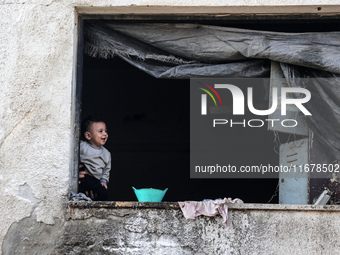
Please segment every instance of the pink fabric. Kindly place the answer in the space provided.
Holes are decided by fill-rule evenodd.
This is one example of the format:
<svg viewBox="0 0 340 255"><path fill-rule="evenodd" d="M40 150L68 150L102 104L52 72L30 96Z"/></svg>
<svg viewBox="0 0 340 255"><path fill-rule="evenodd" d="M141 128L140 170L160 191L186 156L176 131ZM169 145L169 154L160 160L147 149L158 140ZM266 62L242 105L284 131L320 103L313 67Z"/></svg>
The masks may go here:
<svg viewBox="0 0 340 255"><path fill-rule="evenodd" d="M231 198L223 198L225 199L213 200L204 202L202 201L192 201L178 202L183 213L185 218L188 219L196 219L194 218L201 215L210 216L214 216L220 214L223 218L223 224L226 228L227 226L228 212L228 205L226 204L232 204L236 203L238 204L243 203L243 201L237 198L232 200Z"/></svg>

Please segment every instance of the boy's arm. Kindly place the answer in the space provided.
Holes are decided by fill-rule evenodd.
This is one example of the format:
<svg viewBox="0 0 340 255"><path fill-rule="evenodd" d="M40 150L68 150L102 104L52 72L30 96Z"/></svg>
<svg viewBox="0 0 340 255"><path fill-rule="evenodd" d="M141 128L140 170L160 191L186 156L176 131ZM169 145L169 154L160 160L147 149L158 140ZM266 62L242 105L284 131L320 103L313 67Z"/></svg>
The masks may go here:
<svg viewBox="0 0 340 255"><path fill-rule="evenodd" d="M110 155L108 163L106 165L103 170L102 176L100 181L106 184L106 186L109 181L111 166L111 155Z"/></svg>

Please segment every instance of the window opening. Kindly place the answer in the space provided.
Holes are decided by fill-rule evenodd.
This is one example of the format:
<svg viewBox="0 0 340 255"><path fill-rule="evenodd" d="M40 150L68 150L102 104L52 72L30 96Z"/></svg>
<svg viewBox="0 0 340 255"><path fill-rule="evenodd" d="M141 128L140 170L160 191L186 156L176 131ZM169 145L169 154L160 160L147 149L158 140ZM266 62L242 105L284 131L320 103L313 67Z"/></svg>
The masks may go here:
<svg viewBox="0 0 340 255"><path fill-rule="evenodd" d="M84 56L83 68L82 107L81 119L90 114L103 116L106 121L109 131L109 140L106 146L112 154L112 167L110 183L110 200L137 201L131 186L139 188L146 187L163 188L169 188L164 201L195 200L201 200L207 198L217 198L223 196L238 197L249 203L278 203L278 196L275 196L279 179L189 179L189 80L178 80L156 79L146 74L122 60L116 57L112 59L98 59ZM262 147L266 144L265 149L261 153L261 157L272 157L277 163L280 159L273 149L275 143L287 142L301 137L294 135L265 131L244 143L244 148L253 146L259 152L258 145L260 139ZM296 25L288 24L279 28L268 22L259 22L258 26L263 29L291 31L312 29L308 22ZM252 28L256 25L250 23L234 24L234 26ZM238 153L240 161L245 160L246 153ZM322 30L326 28L320 26L314 26L314 30ZM261 94L260 103L267 103ZM243 135L248 137L249 132ZM213 24L218 23L211 20Z"/></svg>
<svg viewBox="0 0 340 255"><path fill-rule="evenodd" d="M106 147L112 154L112 165L110 185L110 200L136 201L136 198L131 187L141 188L148 187L163 189L169 188L164 201L201 200L208 198L218 198L222 196L239 197L248 202L267 203L277 184L277 179L190 179L189 164L190 143L189 145L189 122L190 118L189 105L190 96L189 91L189 80L156 79L132 66L118 58L103 60L84 56L84 77L82 113L83 118L90 114L101 115L106 119L109 135ZM229 132L230 141L228 152L233 158L235 163L250 162L257 164L267 158L274 159L272 163L278 163L278 156L273 149L274 133L269 131L265 128L254 130L248 128L240 132ZM263 93L258 93L256 104L263 103Z"/></svg>

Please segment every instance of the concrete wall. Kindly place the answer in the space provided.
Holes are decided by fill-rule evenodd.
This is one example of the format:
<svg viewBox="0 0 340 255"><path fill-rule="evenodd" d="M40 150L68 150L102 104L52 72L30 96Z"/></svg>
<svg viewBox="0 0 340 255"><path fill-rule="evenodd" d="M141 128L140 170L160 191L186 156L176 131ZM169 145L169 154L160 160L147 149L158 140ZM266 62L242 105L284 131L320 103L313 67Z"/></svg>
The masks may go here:
<svg viewBox="0 0 340 255"><path fill-rule="evenodd" d="M338 208L315 206L231 205L229 209L228 227L222 226L222 216L210 217L201 216L193 220L186 220L181 211L174 203L160 206L155 204L153 209L134 202L116 205L94 203L90 208L84 201L71 204L67 214L67 220L63 224L59 219L54 226L44 224L36 225L26 218L12 226L4 243L3 248L3 254L119 254L123 255L186 254L204 255L219 254L271 254L275 255L286 254L294 255L311 254L338 254L340 246L337 240L340 235L340 231L337 227L340 223L340 212Z"/></svg>
<svg viewBox="0 0 340 255"><path fill-rule="evenodd" d="M0 207L2 217L0 227L0 247L5 247L4 253L9 255L17 243L29 242L20 253L25 254L40 250L39 243L54 243L56 238L62 242L59 238L64 230L68 236L73 225L81 231L81 223L77 221L64 221L69 185L69 176L72 157L73 122L72 107L72 96L74 78L76 10L109 13L119 10L119 6L127 6L124 10L131 13L140 10L139 6L153 5L160 7L152 10L161 12L163 6L224 6L234 5L238 6L249 5L307 5L311 4L324 5L340 5L340 0L325 0L321 2L317 0L296 0L282 1L265 0L207 1L201 0L189 1L177 0L173 1L129 0L100 0L96 1L82 0L30 0L26 1L16 0L9 1L4 0L0 2L0 85L0 195ZM161 218L162 212L145 211L147 212L134 212L143 224L150 225L145 215L152 214ZM203 236L208 238L208 234L213 225L209 225L211 220L202 220L187 226L189 233L191 228L197 228L208 222L207 231ZM85 224L92 224L91 221L104 223L119 219L118 215L106 220L88 219ZM260 221L265 217L259 216L252 225L255 230L261 228ZM233 232L224 232L218 231L228 238L236 239ZM338 232L328 232L332 241L339 236ZM325 219L331 221L336 220L332 213L326 214ZM170 216L177 220L181 216L176 212L171 212ZM178 8L171 8L167 11L176 11ZM40 241L29 244L35 238ZM149 8L144 8L142 12L148 12ZM71 252L73 244L71 241L69 249ZM18 229L26 234L19 234ZM103 8L92 8L93 5ZM298 219L304 215L299 213ZM255 243L248 247L256 247ZM47 254L54 254L50 250ZM124 228L124 223L119 223ZM298 234L304 234L296 230ZM134 218L130 215L129 220ZM315 226L315 231L319 228Z"/></svg>

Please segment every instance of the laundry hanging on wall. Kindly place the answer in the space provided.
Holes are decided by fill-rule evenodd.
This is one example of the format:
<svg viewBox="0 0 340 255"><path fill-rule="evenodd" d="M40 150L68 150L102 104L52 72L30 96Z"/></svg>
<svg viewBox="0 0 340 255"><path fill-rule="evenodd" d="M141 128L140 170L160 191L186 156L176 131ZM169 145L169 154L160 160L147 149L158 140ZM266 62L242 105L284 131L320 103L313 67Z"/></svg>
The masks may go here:
<svg viewBox="0 0 340 255"><path fill-rule="evenodd" d="M86 54L93 57L107 58L118 56L138 68L157 78L187 79L201 77L268 77L270 72L270 61L276 61L281 63L281 67L289 86L296 87L305 87L311 91L313 100L305 104L306 108L311 112L313 116L307 116L307 122L320 142L324 145L326 150L336 159L340 159L340 88L340 32L290 33L274 32L240 29L217 26L192 24L138 23L123 24L110 21L92 21L84 25L84 49ZM302 84L298 78L308 78L314 82L308 84Z"/></svg>

